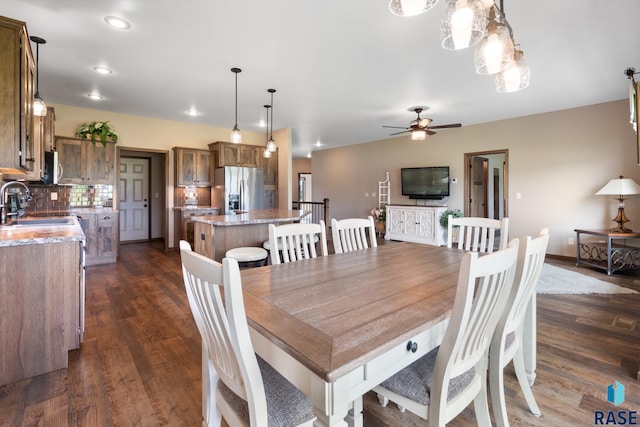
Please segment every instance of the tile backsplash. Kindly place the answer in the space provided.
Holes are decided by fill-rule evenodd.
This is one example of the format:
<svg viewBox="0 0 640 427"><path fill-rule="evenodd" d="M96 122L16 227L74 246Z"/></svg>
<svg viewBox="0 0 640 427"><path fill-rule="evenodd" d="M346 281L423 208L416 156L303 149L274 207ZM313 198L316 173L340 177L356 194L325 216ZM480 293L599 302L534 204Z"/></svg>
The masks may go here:
<svg viewBox="0 0 640 427"><path fill-rule="evenodd" d="M24 209L28 213L36 213L39 211L64 211L74 208L113 207L113 185L77 185L69 186L43 185L33 184L29 185L33 198Z"/></svg>

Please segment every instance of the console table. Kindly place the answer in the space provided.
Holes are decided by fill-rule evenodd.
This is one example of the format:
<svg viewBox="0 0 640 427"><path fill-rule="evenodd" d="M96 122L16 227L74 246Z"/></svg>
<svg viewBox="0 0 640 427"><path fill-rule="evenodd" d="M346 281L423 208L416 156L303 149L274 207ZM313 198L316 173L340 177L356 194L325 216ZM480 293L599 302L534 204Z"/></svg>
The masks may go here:
<svg viewBox="0 0 640 427"><path fill-rule="evenodd" d="M640 267L640 247L627 245L625 239L636 239L640 238L640 232L618 233L614 233L607 229L588 230L582 229L575 229L577 237L576 242L576 248L577 252L576 265L579 266L583 264L606 270L609 276L616 271L628 269L632 269ZM581 242L581 234L585 234L600 237L602 241L593 242L595 241Z"/></svg>

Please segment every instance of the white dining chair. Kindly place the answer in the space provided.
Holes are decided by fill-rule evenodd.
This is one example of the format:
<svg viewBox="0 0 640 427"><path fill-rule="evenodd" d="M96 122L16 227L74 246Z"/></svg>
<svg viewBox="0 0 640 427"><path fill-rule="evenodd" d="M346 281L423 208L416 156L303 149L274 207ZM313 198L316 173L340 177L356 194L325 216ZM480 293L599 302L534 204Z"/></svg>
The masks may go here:
<svg viewBox="0 0 640 427"><path fill-rule="evenodd" d="M368 216L366 219L362 218L350 218L339 220L331 219L331 228L334 253L339 254L365 249L369 247L377 247L377 244L374 221L372 216Z"/></svg>
<svg viewBox="0 0 640 427"><path fill-rule="evenodd" d="M498 239L498 249L504 249L508 241L508 232L509 218L504 218L501 220L486 218L474 217L463 217L455 218L449 214L447 229L447 247L450 248L454 247L453 234L454 227L457 227L457 241L455 247L467 251L490 253L496 249L495 246L496 236Z"/></svg>
<svg viewBox="0 0 640 427"><path fill-rule="evenodd" d="M530 410L535 416L540 416L541 412L534 398L525 370L523 347L523 335L525 314L531 299L535 297L535 290L544 262L549 239L548 229L544 228L534 240L529 235L520 239L517 268L513 288L507 304L508 308L499 322L493 337L490 349L489 364L489 378L491 398L495 420L498 427L509 427L509 422L507 416L504 389L504 367L513 360L516 376Z"/></svg>
<svg viewBox="0 0 640 427"><path fill-rule="evenodd" d="M270 257L272 264L286 263L321 256L327 256L328 252L325 224L322 219L317 223L294 223L277 226L273 224L269 224ZM319 248L319 255L316 247L316 241Z"/></svg>
<svg viewBox="0 0 640 427"><path fill-rule="evenodd" d="M240 271L236 259L224 258L222 264L193 252L187 241L180 241L183 278L190 307L195 321L202 338L203 358L203 386L204 426L221 426L221 415L230 426L270 426L274 425L293 426L312 426L315 418L310 400L269 365L255 354L250 337L244 306Z"/></svg>
<svg viewBox="0 0 640 427"><path fill-rule="evenodd" d="M385 407L390 399L397 404L402 412L406 409L427 420L429 426L443 426L473 402L478 426L491 427L488 403L487 382L488 350L495 327L504 310L514 280L518 250L518 240L512 240L507 248L481 257L475 252L466 253L461 263L456 293L451 317L441 345L374 388L380 402Z"/></svg>

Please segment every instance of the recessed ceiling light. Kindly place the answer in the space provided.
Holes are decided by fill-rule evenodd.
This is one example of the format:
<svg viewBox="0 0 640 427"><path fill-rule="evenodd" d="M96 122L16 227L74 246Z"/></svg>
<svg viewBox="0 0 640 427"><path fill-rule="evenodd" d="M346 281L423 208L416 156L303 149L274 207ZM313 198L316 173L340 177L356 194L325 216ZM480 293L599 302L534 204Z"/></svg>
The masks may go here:
<svg viewBox="0 0 640 427"><path fill-rule="evenodd" d="M323 144L319 141L321 140L318 140L315 145L317 147L321 147Z"/></svg>
<svg viewBox="0 0 640 427"><path fill-rule="evenodd" d="M196 107L191 107L187 112L186 110L186 114L192 117L195 117L200 115L201 113L194 108Z"/></svg>
<svg viewBox="0 0 640 427"><path fill-rule="evenodd" d="M90 93L86 96L93 100L100 100L104 99L104 97L97 93Z"/></svg>
<svg viewBox="0 0 640 427"><path fill-rule="evenodd" d="M97 67L93 67L93 70L98 73L103 75L107 75L112 74L113 71L111 69L101 66L95 66Z"/></svg>
<svg viewBox="0 0 640 427"><path fill-rule="evenodd" d="M104 19L106 23L117 29L129 29L132 25L127 21L121 18L113 16L106 16Z"/></svg>
<svg viewBox="0 0 640 427"><path fill-rule="evenodd" d="M312 157L312 153L310 151L307 155L308 158L311 158Z"/></svg>

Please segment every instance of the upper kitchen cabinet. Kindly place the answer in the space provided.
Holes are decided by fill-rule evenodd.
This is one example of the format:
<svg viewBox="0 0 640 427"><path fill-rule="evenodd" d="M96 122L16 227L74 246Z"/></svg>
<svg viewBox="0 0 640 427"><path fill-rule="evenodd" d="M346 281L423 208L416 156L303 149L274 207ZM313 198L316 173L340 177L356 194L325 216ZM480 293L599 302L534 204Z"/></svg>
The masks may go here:
<svg viewBox="0 0 640 427"><path fill-rule="evenodd" d="M195 186L206 187L211 185L211 152L207 150L202 150L178 147L174 147L175 171L176 172L175 185L180 186Z"/></svg>
<svg viewBox="0 0 640 427"><path fill-rule="evenodd" d="M34 90L33 82L34 60L25 23L5 17L0 17L0 171L4 174L17 174L26 179L34 178L39 179L40 175L40 166L39 151L36 147L33 135L34 125L32 109Z"/></svg>
<svg viewBox="0 0 640 427"><path fill-rule="evenodd" d="M88 185L105 184L114 184L114 175L115 143L109 141L105 148L100 142L94 146L91 141L78 138L64 137L55 137L56 150L58 154L59 163L62 168L62 174L57 181L61 184L84 184Z"/></svg>
<svg viewBox="0 0 640 427"><path fill-rule="evenodd" d="M242 144L236 144L225 142L215 142L210 144L209 143L209 148L214 154L214 163L215 167L234 166L238 166L259 168L262 167L262 154L265 147Z"/></svg>

